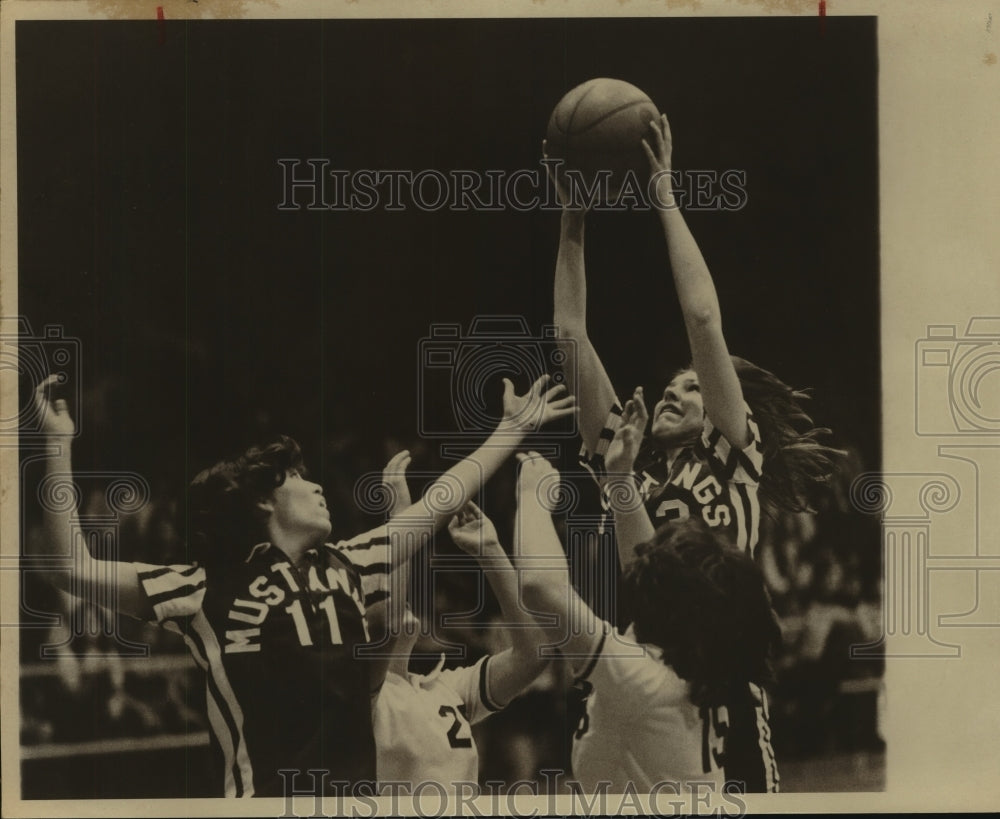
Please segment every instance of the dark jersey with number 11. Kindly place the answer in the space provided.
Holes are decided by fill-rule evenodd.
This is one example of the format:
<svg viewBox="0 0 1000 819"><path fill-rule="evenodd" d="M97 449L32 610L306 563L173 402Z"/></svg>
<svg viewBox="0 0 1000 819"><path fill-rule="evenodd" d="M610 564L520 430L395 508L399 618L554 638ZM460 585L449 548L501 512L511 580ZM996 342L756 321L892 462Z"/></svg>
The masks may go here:
<svg viewBox="0 0 1000 819"><path fill-rule="evenodd" d="M353 657L355 647L368 641L365 608L386 596L388 541L382 528L348 541L307 552L305 564L297 567L277 546L263 543L250 548L244 561L210 573L198 566L137 564L140 581L160 625L181 634L205 678L208 716L221 796L278 796L293 785L292 774L280 770L302 772L293 779L296 791L310 790L309 768L330 772L315 777L315 785L376 780L375 749L370 713L371 680L366 662Z"/></svg>

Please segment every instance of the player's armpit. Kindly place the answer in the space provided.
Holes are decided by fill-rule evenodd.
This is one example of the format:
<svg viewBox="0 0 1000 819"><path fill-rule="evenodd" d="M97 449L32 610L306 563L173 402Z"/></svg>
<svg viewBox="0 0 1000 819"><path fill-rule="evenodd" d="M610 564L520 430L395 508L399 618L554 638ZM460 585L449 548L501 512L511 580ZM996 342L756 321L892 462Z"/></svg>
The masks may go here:
<svg viewBox="0 0 1000 819"><path fill-rule="evenodd" d="M360 579L362 596L366 608L385 599L389 592L389 578L392 571L408 561L416 549L424 545L425 539L411 536L409 526L398 526L395 519L389 526L383 525L348 540L326 545L339 559L348 562ZM425 522L426 538L431 536L430 524Z"/></svg>
<svg viewBox="0 0 1000 819"><path fill-rule="evenodd" d="M80 563L71 575L65 575L65 583L56 583L59 587L85 602L90 601L130 617L145 621L157 620L151 599L142 588L136 563L90 559Z"/></svg>
<svg viewBox="0 0 1000 819"><path fill-rule="evenodd" d="M635 697L641 699L655 696L665 702L686 702L688 698L688 684L677 675L662 659L662 650L652 645L638 643L631 631L622 633L610 627L588 674L589 680L596 686L620 692L623 697Z"/></svg>
<svg viewBox="0 0 1000 819"><path fill-rule="evenodd" d="M611 625L605 621L599 621L597 631L592 637L591 644L587 647L580 646L580 650L574 652L566 651L570 673L574 683L580 682L588 679L603 651L608 635L612 630Z"/></svg>
<svg viewBox="0 0 1000 819"><path fill-rule="evenodd" d="M744 401L743 408L744 424L748 434L748 441L744 447L734 446L721 429L716 426L710 416L706 416L705 426L702 435L702 443L709 458L715 460L717 467L731 475L730 480L739 483L759 484L763 467L763 449L758 426L748 405Z"/></svg>
<svg viewBox="0 0 1000 819"><path fill-rule="evenodd" d="M486 693L492 703L501 708L505 707L531 683L535 680L548 664L548 660L541 656L540 646L535 645L531 651L516 652L511 648L490 657L484 668Z"/></svg>
<svg viewBox="0 0 1000 819"><path fill-rule="evenodd" d="M550 572L537 572L538 577L549 576L544 582L533 581L526 584L524 592L525 603L533 610L543 614L552 614L556 616L556 624L544 627L548 647L557 648L569 662L572 673L576 676L598 649L605 629L610 627L589 608L572 587L568 573Z"/></svg>
<svg viewBox="0 0 1000 819"><path fill-rule="evenodd" d="M197 613L201 608L206 591L206 574L204 569L193 565L180 565L168 566L140 563L116 564L120 567L127 567L135 581L134 587L130 580L118 588L130 595L134 592L140 598L135 602L136 612L120 610L140 619L161 623L169 619L188 617Z"/></svg>

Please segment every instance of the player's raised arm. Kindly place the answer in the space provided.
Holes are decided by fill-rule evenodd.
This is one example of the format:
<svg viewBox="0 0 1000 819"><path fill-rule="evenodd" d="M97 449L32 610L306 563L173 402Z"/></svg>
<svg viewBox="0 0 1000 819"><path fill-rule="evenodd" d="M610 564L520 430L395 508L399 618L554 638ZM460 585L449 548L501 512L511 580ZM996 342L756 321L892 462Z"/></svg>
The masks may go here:
<svg viewBox="0 0 1000 819"><path fill-rule="evenodd" d="M594 612L578 596L571 583L567 562L547 504L547 498L552 497L558 485L559 475L550 463L535 452L517 455L520 464L517 491L517 512L514 549L528 608L542 614L551 614L557 616L557 625L545 629L547 638L570 656L588 656L593 653L602 633L601 623Z"/></svg>
<svg viewBox="0 0 1000 819"><path fill-rule="evenodd" d="M401 632L403 625L403 613L406 602L406 591L409 585L409 561L404 561L393 570L387 581L389 597L367 606L366 613L371 637L377 645L384 635L390 637ZM406 477L406 472L412 457L407 449L394 454L383 469L382 478L383 484L391 499L389 515L391 521L412 505L411 496ZM375 693L381 688L392 659L392 652L384 652L371 659L370 672L371 689Z"/></svg>
<svg viewBox="0 0 1000 819"><path fill-rule="evenodd" d="M693 368L697 374L706 414L715 426L733 446L742 450L751 440L741 386L729 353L723 333L720 305L710 271L675 201L670 173L672 145L669 124L664 114L659 122L650 122L652 148L646 139L642 142L650 164L652 178L656 180L655 197L660 219L664 229L675 286L682 312L692 354Z"/></svg>
<svg viewBox="0 0 1000 819"><path fill-rule="evenodd" d="M69 572L54 564L43 572L47 580L57 587L86 600L113 600L116 611L141 619L153 619L153 613L146 596L141 590L136 568L132 563L95 560L90 554L79 526L76 503L67 504L55 496L58 481L72 479L71 444L75 426L63 399L51 400L49 393L57 382L58 376L49 376L36 387L34 399L50 454L45 461L44 485L50 491L41 499L44 534L39 548L32 556L68 559Z"/></svg>
<svg viewBox="0 0 1000 819"><path fill-rule="evenodd" d="M633 560L636 546L653 538L655 530L638 490L633 470L648 420L642 387L637 387L632 397L623 408L622 422L609 446L605 459L606 473L601 479L602 491L614 516L616 540L621 565L626 568Z"/></svg>
<svg viewBox="0 0 1000 819"><path fill-rule="evenodd" d="M509 624L513 646L491 657L486 668L490 697L498 705L504 706L540 674L547 662L540 654L539 649L546 636L533 617L520 602L517 574L498 539L495 526L471 500L449 523L449 531L454 541L463 551L476 557L499 603L505 622Z"/></svg>
<svg viewBox="0 0 1000 819"><path fill-rule="evenodd" d="M528 434L535 432L551 421L576 414L576 401L563 384L549 387L550 376L542 375L524 395L517 395L510 380L504 378L503 416L496 430L472 455L455 465L433 483L418 502L401 514L404 518L418 513L419 508L434 518L435 526L442 525L461 509L517 448Z"/></svg>
<svg viewBox="0 0 1000 819"><path fill-rule="evenodd" d="M565 371L569 391L577 397L580 407L579 427L583 441L588 451L593 453L597 451L600 434L611 410L617 403L613 385L587 333L587 297L584 244L586 210L573 203L563 180L547 166L563 207L561 219L560 238L555 270L554 293L554 323L558 329L560 344L567 356Z"/></svg>
<svg viewBox="0 0 1000 819"><path fill-rule="evenodd" d="M353 549L352 559L380 563L390 569L409 559L415 550L425 545L432 532L440 528L467 503L527 436L551 421L570 416L576 413L575 397L567 394L565 385L548 386L550 376L543 375L522 395L517 395L511 382L504 378L503 416L496 429L476 451L452 467L432 483L421 498L395 516L391 527L381 526L343 544L344 548ZM370 546L377 543L388 543L392 541L387 555L378 556Z"/></svg>
<svg viewBox="0 0 1000 819"><path fill-rule="evenodd" d="M391 505L389 511L390 519L398 516L406 509L412 505L412 501L406 477L406 471L412 459L409 450L401 450L389 460L383 470L382 476L384 487L391 497Z"/></svg>

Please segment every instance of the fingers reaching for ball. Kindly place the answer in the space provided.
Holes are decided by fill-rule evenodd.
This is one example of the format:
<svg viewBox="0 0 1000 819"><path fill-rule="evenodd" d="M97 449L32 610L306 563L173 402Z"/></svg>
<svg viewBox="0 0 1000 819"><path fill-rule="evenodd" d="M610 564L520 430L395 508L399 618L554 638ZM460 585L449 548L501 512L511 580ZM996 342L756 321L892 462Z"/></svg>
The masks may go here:
<svg viewBox="0 0 1000 819"><path fill-rule="evenodd" d="M672 143L672 138L670 126L666 114L661 114L659 124L659 131L661 132L664 142L669 150Z"/></svg>
<svg viewBox="0 0 1000 819"><path fill-rule="evenodd" d="M649 125L653 146L651 148L649 139L643 138L642 144L650 165L651 173L671 171L672 138L666 115L661 115L659 120L650 120Z"/></svg>
<svg viewBox="0 0 1000 819"><path fill-rule="evenodd" d="M660 210L670 210L676 207L673 191L672 168L672 142L669 125L666 115L661 115L659 120L651 120L648 124L654 149L650 144L650 140L643 139L642 144L650 169L650 185L653 206Z"/></svg>

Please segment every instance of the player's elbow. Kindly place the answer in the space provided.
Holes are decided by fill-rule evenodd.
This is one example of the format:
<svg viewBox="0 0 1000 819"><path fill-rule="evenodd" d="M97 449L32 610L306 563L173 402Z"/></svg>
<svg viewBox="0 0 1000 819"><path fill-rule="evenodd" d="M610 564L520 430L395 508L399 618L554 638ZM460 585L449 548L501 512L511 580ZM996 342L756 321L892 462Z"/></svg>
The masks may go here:
<svg viewBox="0 0 1000 819"><path fill-rule="evenodd" d="M537 639L524 640L522 645L515 646L512 661L519 670L522 677L521 691L531 684L546 668L550 662L550 658L544 655L543 648L547 642L544 631L538 630Z"/></svg>
<svg viewBox="0 0 1000 819"><path fill-rule="evenodd" d="M522 599L524 603L530 611L538 611L542 609L541 605L543 601L544 589L536 576L529 572L525 572L522 576L522 587L521 589Z"/></svg>
<svg viewBox="0 0 1000 819"><path fill-rule="evenodd" d="M561 348L565 348L588 338L585 318L570 310L557 304L553 314L553 321L558 333L557 342Z"/></svg>
<svg viewBox="0 0 1000 819"><path fill-rule="evenodd" d="M101 574L98 570L99 561L91 555L85 544L79 542L71 545L55 542L44 552L50 559L39 574L43 581L57 589L78 597L81 589ZM61 560L56 559L57 555L66 556Z"/></svg>
<svg viewBox="0 0 1000 819"><path fill-rule="evenodd" d="M564 607L564 594L560 594L557 589L553 587L552 577L544 580L537 576L531 577L531 573L526 573L522 592L524 602L529 610L546 614L559 613Z"/></svg>
<svg viewBox="0 0 1000 819"><path fill-rule="evenodd" d="M75 570L63 571L47 569L39 573L43 581L59 591L75 596L74 590L81 588L82 579Z"/></svg>
<svg viewBox="0 0 1000 819"><path fill-rule="evenodd" d="M713 300L693 304L685 307L684 312L685 323L691 332L706 333L721 329L721 315L718 305Z"/></svg>

